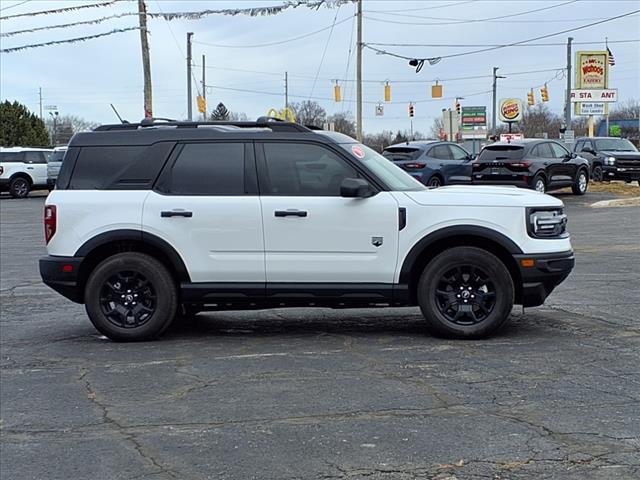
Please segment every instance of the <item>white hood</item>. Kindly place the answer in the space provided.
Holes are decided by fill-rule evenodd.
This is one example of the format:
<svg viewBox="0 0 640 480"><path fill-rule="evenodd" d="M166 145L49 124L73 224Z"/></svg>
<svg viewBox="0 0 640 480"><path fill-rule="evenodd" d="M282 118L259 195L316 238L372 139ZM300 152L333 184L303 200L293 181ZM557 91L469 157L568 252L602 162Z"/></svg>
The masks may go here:
<svg viewBox="0 0 640 480"><path fill-rule="evenodd" d="M469 185L455 185L439 188L413 192L404 192L409 198L418 204L423 205L446 206L469 206L506 207L510 206L521 207L562 207L563 203L557 198L531 190L513 187Z"/></svg>

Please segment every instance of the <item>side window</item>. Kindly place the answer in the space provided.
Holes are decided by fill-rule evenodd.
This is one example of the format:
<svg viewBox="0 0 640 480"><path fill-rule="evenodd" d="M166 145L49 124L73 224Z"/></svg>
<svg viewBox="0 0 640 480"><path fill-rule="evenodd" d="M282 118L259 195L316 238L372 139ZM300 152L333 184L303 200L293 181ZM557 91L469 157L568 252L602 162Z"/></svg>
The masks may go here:
<svg viewBox="0 0 640 480"><path fill-rule="evenodd" d="M553 153L553 157L556 158L563 158L569 153L565 148L560 145L556 143L549 143L550 146Z"/></svg>
<svg viewBox="0 0 640 480"><path fill-rule="evenodd" d="M574 152L581 152L584 146L585 142L583 141L578 141L574 147Z"/></svg>
<svg viewBox="0 0 640 480"><path fill-rule="evenodd" d="M29 163L36 164L46 163L46 160L43 154L43 152L33 151L29 151L25 152L25 163Z"/></svg>
<svg viewBox="0 0 640 480"><path fill-rule="evenodd" d="M461 148L455 145L448 145L449 148L451 152L451 158L454 160L465 160L469 157L468 156L467 152Z"/></svg>
<svg viewBox="0 0 640 480"><path fill-rule="evenodd" d="M168 181L168 193L176 195L245 195L244 160L244 143L198 143L196 144L186 144L171 168Z"/></svg>
<svg viewBox="0 0 640 480"><path fill-rule="evenodd" d="M584 143L584 145L582 146L580 151L582 151L582 149L587 148L594 149L591 141L589 140L585 140Z"/></svg>
<svg viewBox="0 0 640 480"><path fill-rule="evenodd" d="M265 181L268 185L261 185L261 194L266 195L291 196L340 196L340 184L346 178L353 178L358 177L357 171L343 159L336 154L324 147L318 145L289 143L263 143L266 163Z"/></svg>
<svg viewBox="0 0 640 480"><path fill-rule="evenodd" d="M430 156L437 159L452 159L451 152L447 145L437 145L430 150L429 155Z"/></svg>
<svg viewBox="0 0 640 480"><path fill-rule="evenodd" d="M20 163L25 161L24 152L0 152L0 162L7 163Z"/></svg>
<svg viewBox="0 0 640 480"><path fill-rule="evenodd" d="M543 144L539 144L534 148L538 150L536 156L542 158L552 158L554 157L553 153L550 148L549 143L541 143Z"/></svg>
<svg viewBox="0 0 640 480"><path fill-rule="evenodd" d="M531 149L530 155L534 157L540 157L539 146L537 145Z"/></svg>
<svg viewBox="0 0 640 480"><path fill-rule="evenodd" d="M68 188L78 190L106 189L128 169L139 160L146 148L140 146L126 147L121 146L117 147L83 147L80 152L72 172Z"/></svg>

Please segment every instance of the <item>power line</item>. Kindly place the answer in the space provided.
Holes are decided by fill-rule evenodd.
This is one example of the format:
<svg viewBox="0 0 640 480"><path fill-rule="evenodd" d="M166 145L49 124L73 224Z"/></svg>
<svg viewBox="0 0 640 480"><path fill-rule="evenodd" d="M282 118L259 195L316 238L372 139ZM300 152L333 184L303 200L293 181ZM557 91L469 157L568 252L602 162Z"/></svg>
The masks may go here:
<svg viewBox="0 0 640 480"><path fill-rule="evenodd" d="M640 13L640 10L636 10L612 17L599 21L573 28L520 41L493 47L446 55L427 58L422 58L414 56L407 56L379 49L371 46L365 43L364 46L369 49L383 55L387 55L406 60L417 60L419 65L427 60L430 64L434 64L443 59L465 56L510 47L517 46L523 44L583 29Z"/></svg>
<svg viewBox="0 0 640 480"><path fill-rule="evenodd" d="M17 3L6 7L0 8L0 11L4 11L10 9L24 4L29 2L31 0L24 0L22 1Z"/></svg>
<svg viewBox="0 0 640 480"><path fill-rule="evenodd" d="M406 22L377 18L367 15L364 18L376 22L404 25L429 26L440 26L459 25L482 22L483 23L505 23L509 24L520 23L524 24L533 23L562 23L588 21L601 20L605 17L591 18L552 19L539 19L517 20L465 20L453 20L446 22L441 21L433 22Z"/></svg>
<svg viewBox="0 0 640 480"><path fill-rule="evenodd" d="M459 48L482 47L499 47L504 44L430 44L408 43L387 43L367 42L368 45L381 46L412 47L426 47L449 48ZM522 47L539 46L566 46L566 42L561 43L557 42L555 43L529 43L521 45L513 45L516 46ZM627 40L609 40L608 44L636 43L640 41L640 39L631 39ZM573 45L587 45L602 44L602 41L591 41L587 42L572 42Z"/></svg>
<svg viewBox="0 0 640 480"><path fill-rule="evenodd" d="M198 44L208 46L220 48L256 48L274 46L299 40L323 32L343 23L350 20L354 15L348 17L321 29L298 36L284 40L260 44L225 45L223 44L214 44L205 42L193 41L194 44Z"/></svg>
<svg viewBox="0 0 640 480"><path fill-rule="evenodd" d="M468 0L464 1L459 2L442 5L417 8L408 9L392 10L367 10L370 12L379 13L402 12L413 11L432 10L466 4L474 3L478 0Z"/></svg>
<svg viewBox="0 0 640 480"><path fill-rule="evenodd" d="M126 32L136 30L140 30L140 27L128 27L130 28L119 29L115 29L111 31L93 35L63 40L44 42L42 43L25 45L3 49L0 49L0 53L9 53L28 49L61 44L80 42Z"/></svg>
<svg viewBox="0 0 640 480"><path fill-rule="evenodd" d="M125 0L111 0L109 1L95 4L83 5L47 10L17 14L1 17L0 16L0 20L4 20L21 17L29 16L29 17L42 15L46 15L71 12L84 9L93 8L106 7Z"/></svg>
<svg viewBox="0 0 640 480"><path fill-rule="evenodd" d="M111 19L120 18L128 16L138 15L138 13L124 13L104 17L92 20L74 22L70 23L39 27L0 33L0 37L9 37L26 33L31 33L44 30L51 30L55 29L68 28L81 25L85 25L98 24Z"/></svg>
<svg viewBox="0 0 640 480"><path fill-rule="evenodd" d="M335 27L337 18L339 11L340 6L339 5L334 18L332 26L331 24L331 29L325 45L315 77L313 81L312 88L311 87L310 97L312 96L324 61L326 54L332 35L334 27ZM346 20L349 18L345 19Z"/></svg>

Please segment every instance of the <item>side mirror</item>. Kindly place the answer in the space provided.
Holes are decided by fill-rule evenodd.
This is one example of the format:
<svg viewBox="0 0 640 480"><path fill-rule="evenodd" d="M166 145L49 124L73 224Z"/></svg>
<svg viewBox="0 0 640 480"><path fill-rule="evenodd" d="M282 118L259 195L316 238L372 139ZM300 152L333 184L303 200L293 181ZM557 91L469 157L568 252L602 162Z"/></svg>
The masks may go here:
<svg viewBox="0 0 640 480"><path fill-rule="evenodd" d="M475 154L469 154L467 157L467 161L472 161L476 159L477 158L477 154L473 153Z"/></svg>
<svg viewBox="0 0 640 480"><path fill-rule="evenodd" d="M578 155L576 153L572 152L571 154L571 158L574 159L578 157Z"/></svg>
<svg viewBox="0 0 640 480"><path fill-rule="evenodd" d="M586 147L581 150L581 153L586 153L590 154L595 155L595 153L593 149L589 147Z"/></svg>
<svg viewBox="0 0 640 480"><path fill-rule="evenodd" d="M373 196L375 192L371 186L366 180L358 178L345 178L340 185L340 196L347 198L365 198Z"/></svg>

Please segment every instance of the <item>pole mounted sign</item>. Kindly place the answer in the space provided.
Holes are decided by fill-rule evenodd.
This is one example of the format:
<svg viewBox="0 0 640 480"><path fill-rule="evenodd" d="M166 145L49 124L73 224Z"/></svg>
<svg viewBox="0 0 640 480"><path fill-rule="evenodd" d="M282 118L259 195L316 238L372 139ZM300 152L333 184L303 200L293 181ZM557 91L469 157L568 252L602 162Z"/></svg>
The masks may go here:
<svg viewBox="0 0 640 480"><path fill-rule="evenodd" d="M500 100L499 107L498 111L500 120L504 122L516 122L521 120L523 115L523 105L521 99L509 98Z"/></svg>
<svg viewBox="0 0 640 480"><path fill-rule="evenodd" d="M571 103L581 102L579 103L586 102L590 103L597 102L604 103L617 102L618 90L616 89L571 89Z"/></svg>
<svg viewBox="0 0 640 480"><path fill-rule="evenodd" d="M575 89L571 91L571 102L576 103L575 112L578 115L588 115L582 111L582 106L580 102L607 102L616 101L617 90L613 101L595 97L592 91L601 90L607 91L608 87L608 55L606 51L578 51L576 54L576 72ZM577 95L574 98L574 92L577 93L581 91L591 91L591 96L587 95L583 96ZM608 106L605 106L604 114L608 114Z"/></svg>
<svg viewBox="0 0 640 480"><path fill-rule="evenodd" d="M470 106L461 108L461 119L462 139L485 139L487 135L487 123L486 106Z"/></svg>

